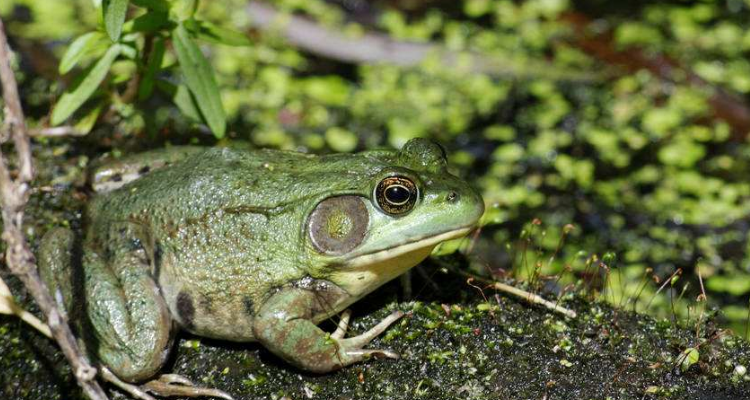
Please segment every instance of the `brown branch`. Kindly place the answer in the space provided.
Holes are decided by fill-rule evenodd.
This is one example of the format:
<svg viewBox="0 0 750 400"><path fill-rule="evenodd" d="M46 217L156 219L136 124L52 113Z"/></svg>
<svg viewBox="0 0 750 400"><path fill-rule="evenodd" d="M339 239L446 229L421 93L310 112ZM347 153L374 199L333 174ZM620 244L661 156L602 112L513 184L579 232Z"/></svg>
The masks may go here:
<svg viewBox="0 0 750 400"><path fill-rule="evenodd" d="M459 67L465 59L469 61L469 72L516 78L543 77L547 79L574 81L595 81L602 77L596 72L564 69L543 61L515 63L509 60L469 51L463 52L452 51L439 44L411 42L394 40L387 35L371 32L355 37L349 36L337 30L323 26L307 18L282 13L270 5L259 1L250 1L245 10L254 25L263 30L280 33L290 44L304 51L327 58L347 63L362 64L390 64L407 67L416 66L432 55L438 55L443 65L449 67Z"/></svg>
<svg viewBox="0 0 750 400"><path fill-rule="evenodd" d="M650 55L636 48L617 50L611 32L591 34L590 29L592 22L587 16L577 13L569 13L563 18L575 28L577 37L574 44L587 53L610 65L618 66L631 73L644 68L663 81L673 83L682 77L693 86L710 90L711 95L708 100L715 117L725 121L733 128L735 140L744 140L750 132L750 107L740 98L724 90L709 83L692 71L682 66L676 61L662 54Z"/></svg>
<svg viewBox="0 0 750 400"><path fill-rule="evenodd" d="M44 314L54 337L72 367L79 384L90 399L97 400L108 399L95 379L96 372L78 346L65 319L58 309L46 286L38 274L34 257L22 232L24 211L29 195L29 185L34 175L30 145L16 81L10 65L10 52L2 19L0 19L0 77L5 105L5 122L8 126L18 158L18 169L15 180L11 175L5 156L0 148L0 193L2 197L3 239L6 243L6 262L11 272L21 280Z"/></svg>

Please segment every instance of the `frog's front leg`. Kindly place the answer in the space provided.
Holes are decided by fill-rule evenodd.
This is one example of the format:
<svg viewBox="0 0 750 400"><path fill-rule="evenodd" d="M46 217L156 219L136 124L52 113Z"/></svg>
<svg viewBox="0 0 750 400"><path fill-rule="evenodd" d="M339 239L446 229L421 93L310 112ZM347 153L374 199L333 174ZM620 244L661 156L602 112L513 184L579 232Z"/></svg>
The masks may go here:
<svg viewBox="0 0 750 400"><path fill-rule="evenodd" d="M369 356L377 356L391 358L398 358L398 354L385 350L363 349L368 343L384 331L394 322L403 316L403 312L395 312L365 333L351 338L343 338L347 323L342 323L333 335L328 334L315 325L312 319L315 310L320 307L320 298L315 291L294 287L287 287L279 290L262 306L254 320L253 331L256 339L276 355L299 368L313 372L322 373L329 372L360 361ZM343 318L348 319L346 313Z"/></svg>

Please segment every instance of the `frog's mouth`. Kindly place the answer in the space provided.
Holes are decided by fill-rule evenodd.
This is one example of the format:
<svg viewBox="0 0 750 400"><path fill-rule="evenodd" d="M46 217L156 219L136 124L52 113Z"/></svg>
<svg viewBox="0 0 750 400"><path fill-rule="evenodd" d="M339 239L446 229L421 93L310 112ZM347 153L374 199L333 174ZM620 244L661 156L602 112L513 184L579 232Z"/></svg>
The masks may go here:
<svg viewBox="0 0 750 400"><path fill-rule="evenodd" d="M335 269L329 278L333 282L345 290L349 295L345 300L335 306L336 311L342 309L358 299L371 292L384 283L400 275L429 256L433 249L438 243L448 240L463 237L473 229L473 225L428 236L421 237L396 247L377 250L355 255L343 263L342 268Z"/></svg>
<svg viewBox="0 0 750 400"><path fill-rule="evenodd" d="M351 268L367 267L391 259L397 258L403 255L429 249L424 256L426 257L436 245L444 241L459 238L467 235L474 227L474 225L464 227L433 235L421 237L402 245L392 248L377 250L362 254L358 254L346 262L347 266Z"/></svg>

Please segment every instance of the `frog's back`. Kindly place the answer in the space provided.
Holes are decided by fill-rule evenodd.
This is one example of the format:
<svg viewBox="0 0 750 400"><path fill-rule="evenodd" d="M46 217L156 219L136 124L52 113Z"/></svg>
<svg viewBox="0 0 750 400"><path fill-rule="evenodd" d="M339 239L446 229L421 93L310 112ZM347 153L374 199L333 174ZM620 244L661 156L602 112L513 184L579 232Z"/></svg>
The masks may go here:
<svg viewBox="0 0 750 400"><path fill-rule="evenodd" d="M279 212L287 206L297 204L306 198L313 198L335 191L345 191L349 188L356 188L361 181L384 165L384 161L376 157L352 155L339 155L319 156L295 152L267 150L241 150L226 148L200 148L192 147L186 151L178 152L182 158L157 168L149 167L144 175L113 190L97 195L91 205L89 214L100 218L105 215L121 220L143 212L151 213L168 210L176 218L193 218L210 211L214 212L219 210L267 213Z"/></svg>

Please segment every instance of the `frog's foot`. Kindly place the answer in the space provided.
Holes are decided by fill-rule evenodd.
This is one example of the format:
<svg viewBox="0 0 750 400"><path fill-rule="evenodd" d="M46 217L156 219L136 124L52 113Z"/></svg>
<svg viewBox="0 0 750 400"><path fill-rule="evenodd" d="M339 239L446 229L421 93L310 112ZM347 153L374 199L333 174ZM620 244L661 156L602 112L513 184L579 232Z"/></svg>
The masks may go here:
<svg viewBox="0 0 750 400"><path fill-rule="evenodd" d="M227 393L217 389L201 387L197 387L189 380L181 375L173 374L163 374L156 379L143 384L142 388L147 391L161 397L175 396L196 397L209 397L220 398L228 400L234 399Z"/></svg>
<svg viewBox="0 0 750 400"><path fill-rule="evenodd" d="M349 309L342 313L341 320L335 332L331 334L331 338L335 339L340 346L340 349L345 351L348 358L359 360L369 356L398 359L399 355L393 351L376 349L363 349L363 347L385 331L391 325L405 315L402 311L395 311L376 325L367 331L357 336L349 338L344 338L348 325L351 313Z"/></svg>
<svg viewBox="0 0 750 400"><path fill-rule="evenodd" d="M300 369L316 373L326 373L364 360L369 357L399 358L398 354L393 351L363 348L405 314L400 311L394 312L363 334L345 339L350 317L350 311L344 311L338 327L333 333L327 333L317 326L311 318L311 311L322 309L319 294L315 291L294 287L287 287L277 292L267 300L255 316L253 324L253 334L260 343L272 352Z"/></svg>
<svg viewBox="0 0 750 400"><path fill-rule="evenodd" d="M102 378L106 381L111 383L132 396L133 398L141 400L157 400L147 393L140 386L128 383L121 380L113 373L106 367L101 366L100 369L100 374Z"/></svg>
<svg viewBox="0 0 750 400"><path fill-rule="evenodd" d="M132 396L133 398L141 400L157 400L147 392L149 392L161 397L175 396L196 397L213 397L234 400L229 394L217 389L195 387L191 381L181 375L173 374L165 374L161 375L155 380L146 383L141 386L125 382L120 379L106 367L100 367L100 373L103 379L111 383Z"/></svg>

